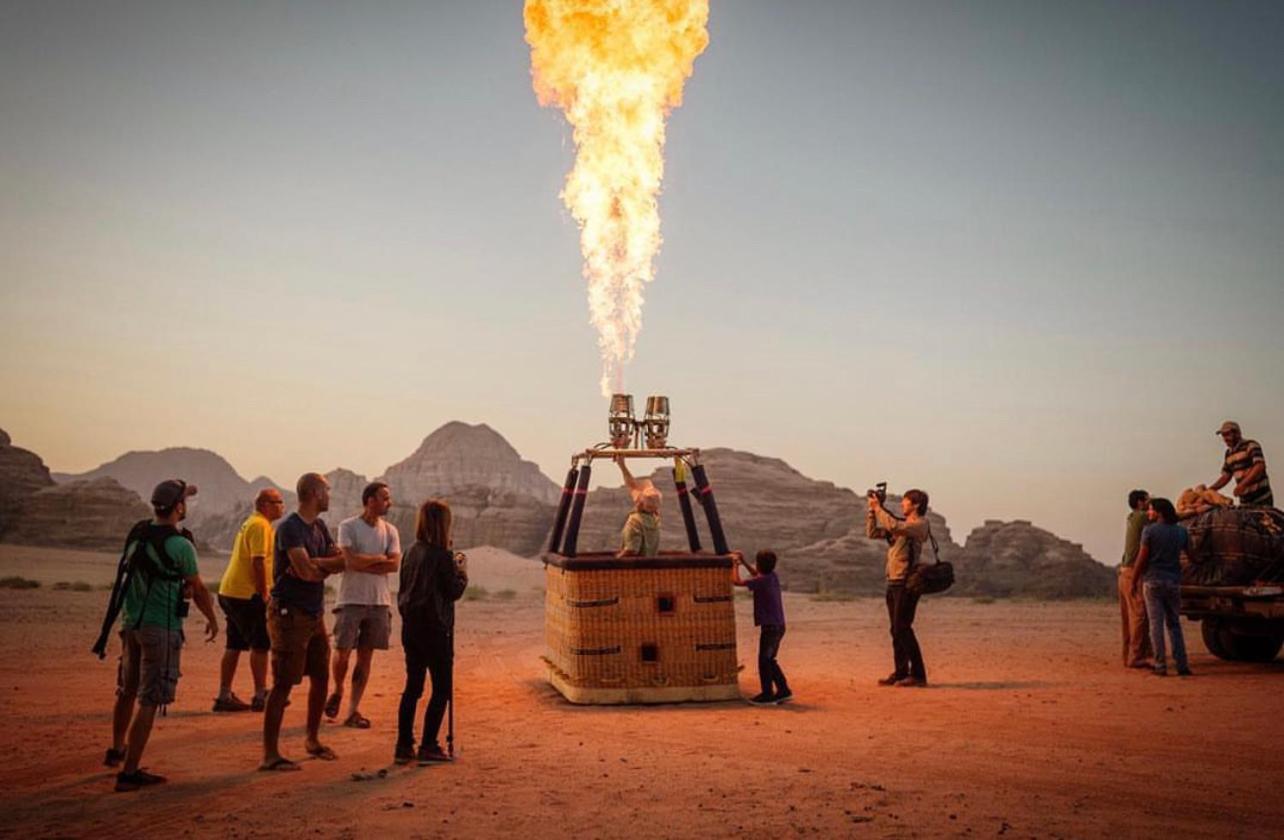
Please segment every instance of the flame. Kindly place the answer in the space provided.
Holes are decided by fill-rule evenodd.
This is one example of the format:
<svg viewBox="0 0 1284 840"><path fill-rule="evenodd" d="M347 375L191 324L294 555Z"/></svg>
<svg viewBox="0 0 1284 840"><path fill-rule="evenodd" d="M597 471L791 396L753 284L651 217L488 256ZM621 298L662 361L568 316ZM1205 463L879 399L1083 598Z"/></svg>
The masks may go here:
<svg viewBox="0 0 1284 840"><path fill-rule="evenodd" d="M657 200L664 169L665 118L682 100L683 84L692 73L695 59L707 47L708 0L527 0L524 12L527 41L531 48L533 86L541 106L559 106L572 126L578 155L560 196L580 226L591 321L596 328L603 365L601 384L603 396L623 391L623 370L632 357L642 321L643 287L654 278L653 261L661 242Z"/></svg>

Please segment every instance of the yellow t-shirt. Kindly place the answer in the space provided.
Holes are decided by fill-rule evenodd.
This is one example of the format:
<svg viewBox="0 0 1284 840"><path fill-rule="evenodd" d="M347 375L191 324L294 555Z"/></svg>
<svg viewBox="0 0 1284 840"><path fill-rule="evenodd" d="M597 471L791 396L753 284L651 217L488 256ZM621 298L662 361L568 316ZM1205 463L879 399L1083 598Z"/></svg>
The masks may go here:
<svg viewBox="0 0 1284 840"><path fill-rule="evenodd" d="M253 574L252 557L263 556L266 580L269 591L273 585L273 526L266 517L255 511L242 525L234 543L228 566L222 578L219 588L219 594L229 598L248 599L256 594Z"/></svg>

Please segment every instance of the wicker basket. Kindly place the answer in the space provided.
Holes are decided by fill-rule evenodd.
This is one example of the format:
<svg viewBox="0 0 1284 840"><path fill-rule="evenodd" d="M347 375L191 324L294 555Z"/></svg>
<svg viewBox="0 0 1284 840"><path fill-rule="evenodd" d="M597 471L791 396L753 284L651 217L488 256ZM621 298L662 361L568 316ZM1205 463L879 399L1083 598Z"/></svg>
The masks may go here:
<svg viewBox="0 0 1284 840"><path fill-rule="evenodd" d="M573 558L546 553L546 660L551 684L571 702L585 704L652 703L738 699L735 622L730 581L730 557L714 555L665 552L654 558L616 558L610 553L581 554Z"/></svg>

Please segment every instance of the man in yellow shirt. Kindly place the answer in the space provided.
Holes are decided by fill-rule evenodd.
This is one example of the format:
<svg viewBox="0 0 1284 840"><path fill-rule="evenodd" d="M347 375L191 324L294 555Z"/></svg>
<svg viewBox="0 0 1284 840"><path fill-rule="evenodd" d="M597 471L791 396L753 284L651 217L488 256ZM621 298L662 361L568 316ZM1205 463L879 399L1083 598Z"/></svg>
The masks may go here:
<svg viewBox="0 0 1284 840"><path fill-rule="evenodd" d="M283 515L285 504L280 490L265 487L256 498L254 512L243 523L234 543L228 566L219 586L218 600L227 618L226 649L221 662L220 689L213 706L215 712L263 711L267 694L266 675L270 643L266 626L266 607L273 578L273 523ZM248 704L236 697L232 690L232 682L239 662L240 652L250 650L250 664L255 689L252 702Z"/></svg>

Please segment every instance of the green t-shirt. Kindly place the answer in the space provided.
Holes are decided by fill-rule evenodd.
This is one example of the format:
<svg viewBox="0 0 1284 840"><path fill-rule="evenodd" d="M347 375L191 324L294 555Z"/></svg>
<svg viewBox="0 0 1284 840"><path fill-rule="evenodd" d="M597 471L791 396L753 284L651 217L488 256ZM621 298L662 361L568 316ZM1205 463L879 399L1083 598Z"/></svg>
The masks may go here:
<svg viewBox="0 0 1284 840"><path fill-rule="evenodd" d="M1121 567L1132 567L1139 552L1142 533L1147 524L1147 513L1143 510L1132 510L1129 515L1127 520L1124 552L1121 561Z"/></svg>
<svg viewBox="0 0 1284 840"><path fill-rule="evenodd" d="M634 510L626 521L622 535L622 548L629 553L646 557L656 556L659 552L660 526L658 514Z"/></svg>
<svg viewBox="0 0 1284 840"><path fill-rule="evenodd" d="M125 596L121 616L121 628L132 629L137 625L141 613L141 626L158 626L176 630L181 628L182 621L177 614L177 604L181 596L183 581L171 581L158 578L151 578L139 569L131 577L130 584ZM167 537L164 546L169 559L160 566L174 568L184 577L198 575L197 555L193 544L181 535ZM158 560L151 545L144 547L153 560ZM135 544L131 542L126 551L132 555Z"/></svg>

